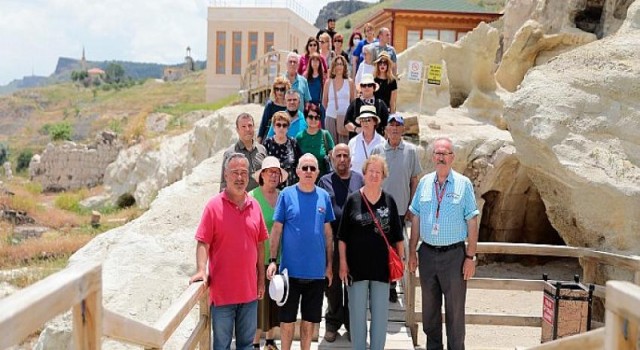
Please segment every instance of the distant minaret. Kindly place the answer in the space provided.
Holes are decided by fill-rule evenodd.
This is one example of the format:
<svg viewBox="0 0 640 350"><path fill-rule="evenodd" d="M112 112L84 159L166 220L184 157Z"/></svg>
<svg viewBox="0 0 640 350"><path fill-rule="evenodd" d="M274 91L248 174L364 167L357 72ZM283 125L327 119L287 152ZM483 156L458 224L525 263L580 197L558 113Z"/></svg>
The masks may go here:
<svg viewBox="0 0 640 350"><path fill-rule="evenodd" d="M82 53L81 64L81 68L82 70L86 70L87 69L86 64L85 49L84 44L82 48Z"/></svg>

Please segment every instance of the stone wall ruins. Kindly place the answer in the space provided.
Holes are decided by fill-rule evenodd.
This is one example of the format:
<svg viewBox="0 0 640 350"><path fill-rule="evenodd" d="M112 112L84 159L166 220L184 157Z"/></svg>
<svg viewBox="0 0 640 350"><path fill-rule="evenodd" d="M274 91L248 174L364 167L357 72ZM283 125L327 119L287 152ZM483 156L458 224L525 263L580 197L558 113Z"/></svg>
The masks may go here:
<svg viewBox="0 0 640 350"><path fill-rule="evenodd" d="M44 191L54 191L73 190L86 187L93 187L102 183L107 166L116 159L122 146L115 133L105 131L98 134L94 143L90 145L77 144L69 141L56 145L50 143L41 155L34 155L29 166L30 179L40 183Z"/></svg>

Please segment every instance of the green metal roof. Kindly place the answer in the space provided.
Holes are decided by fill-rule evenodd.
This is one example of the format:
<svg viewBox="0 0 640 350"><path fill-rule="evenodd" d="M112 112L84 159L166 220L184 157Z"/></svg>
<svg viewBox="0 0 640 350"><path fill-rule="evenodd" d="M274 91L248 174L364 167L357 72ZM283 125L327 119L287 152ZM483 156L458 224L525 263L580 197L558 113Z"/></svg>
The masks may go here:
<svg viewBox="0 0 640 350"><path fill-rule="evenodd" d="M387 8L389 9L400 10L416 10L431 11L444 12L467 13L498 13L465 0L399 0L399 1Z"/></svg>

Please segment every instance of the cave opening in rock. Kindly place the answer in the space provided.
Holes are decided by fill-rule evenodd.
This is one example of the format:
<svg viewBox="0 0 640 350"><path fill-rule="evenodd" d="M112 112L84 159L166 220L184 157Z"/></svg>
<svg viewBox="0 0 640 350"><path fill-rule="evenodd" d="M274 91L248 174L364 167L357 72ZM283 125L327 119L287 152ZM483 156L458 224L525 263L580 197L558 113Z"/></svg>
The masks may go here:
<svg viewBox="0 0 640 350"><path fill-rule="evenodd" d="M479 242L497 242L565 245L564 241L551 224L547 216L545 206L535 185L526 176L516 179L512 179L512 186L509 186L507 191L490 190L482 195L484 202L479 232ZM494 261L517 262L527 265L541 264L557 258L516 255L501 255L491 254L483 257L484 261L490 262Z"/></svg>
<svg viewBox="0 0 640 350"><path fill-rule="evenodd" d="M598 38L602 38L602 23L601 19L603 12L604 4L605 0L588 0L586 4L584 9L576 14L574 20L576 27L584 31L591 33L596 34Z"/></svg>

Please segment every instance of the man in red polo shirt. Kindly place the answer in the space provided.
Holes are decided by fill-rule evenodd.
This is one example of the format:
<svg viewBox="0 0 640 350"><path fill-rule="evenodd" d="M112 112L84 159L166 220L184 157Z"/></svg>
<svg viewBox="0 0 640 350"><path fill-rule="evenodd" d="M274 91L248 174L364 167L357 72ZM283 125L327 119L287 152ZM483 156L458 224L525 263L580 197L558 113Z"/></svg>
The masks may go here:
<svg viewBox="0 0 640 350"><path fill-rule="evenodd" d="M264 259L264 240L269 239L259 203L246 193L249 176L249 161L242 153L233 153L227 158L224 167L224 176L227 185L224 191L215 196L207 203L195 236L198 242L196 254L197 264L197 272L191 278L189 283L207 278L206 266L208 261L211 319L214 339L213 350L229 349L235 330L236 342L236 349L251 349L257 326L257 299L263 298L265 273L262 266Z"/></svg>

